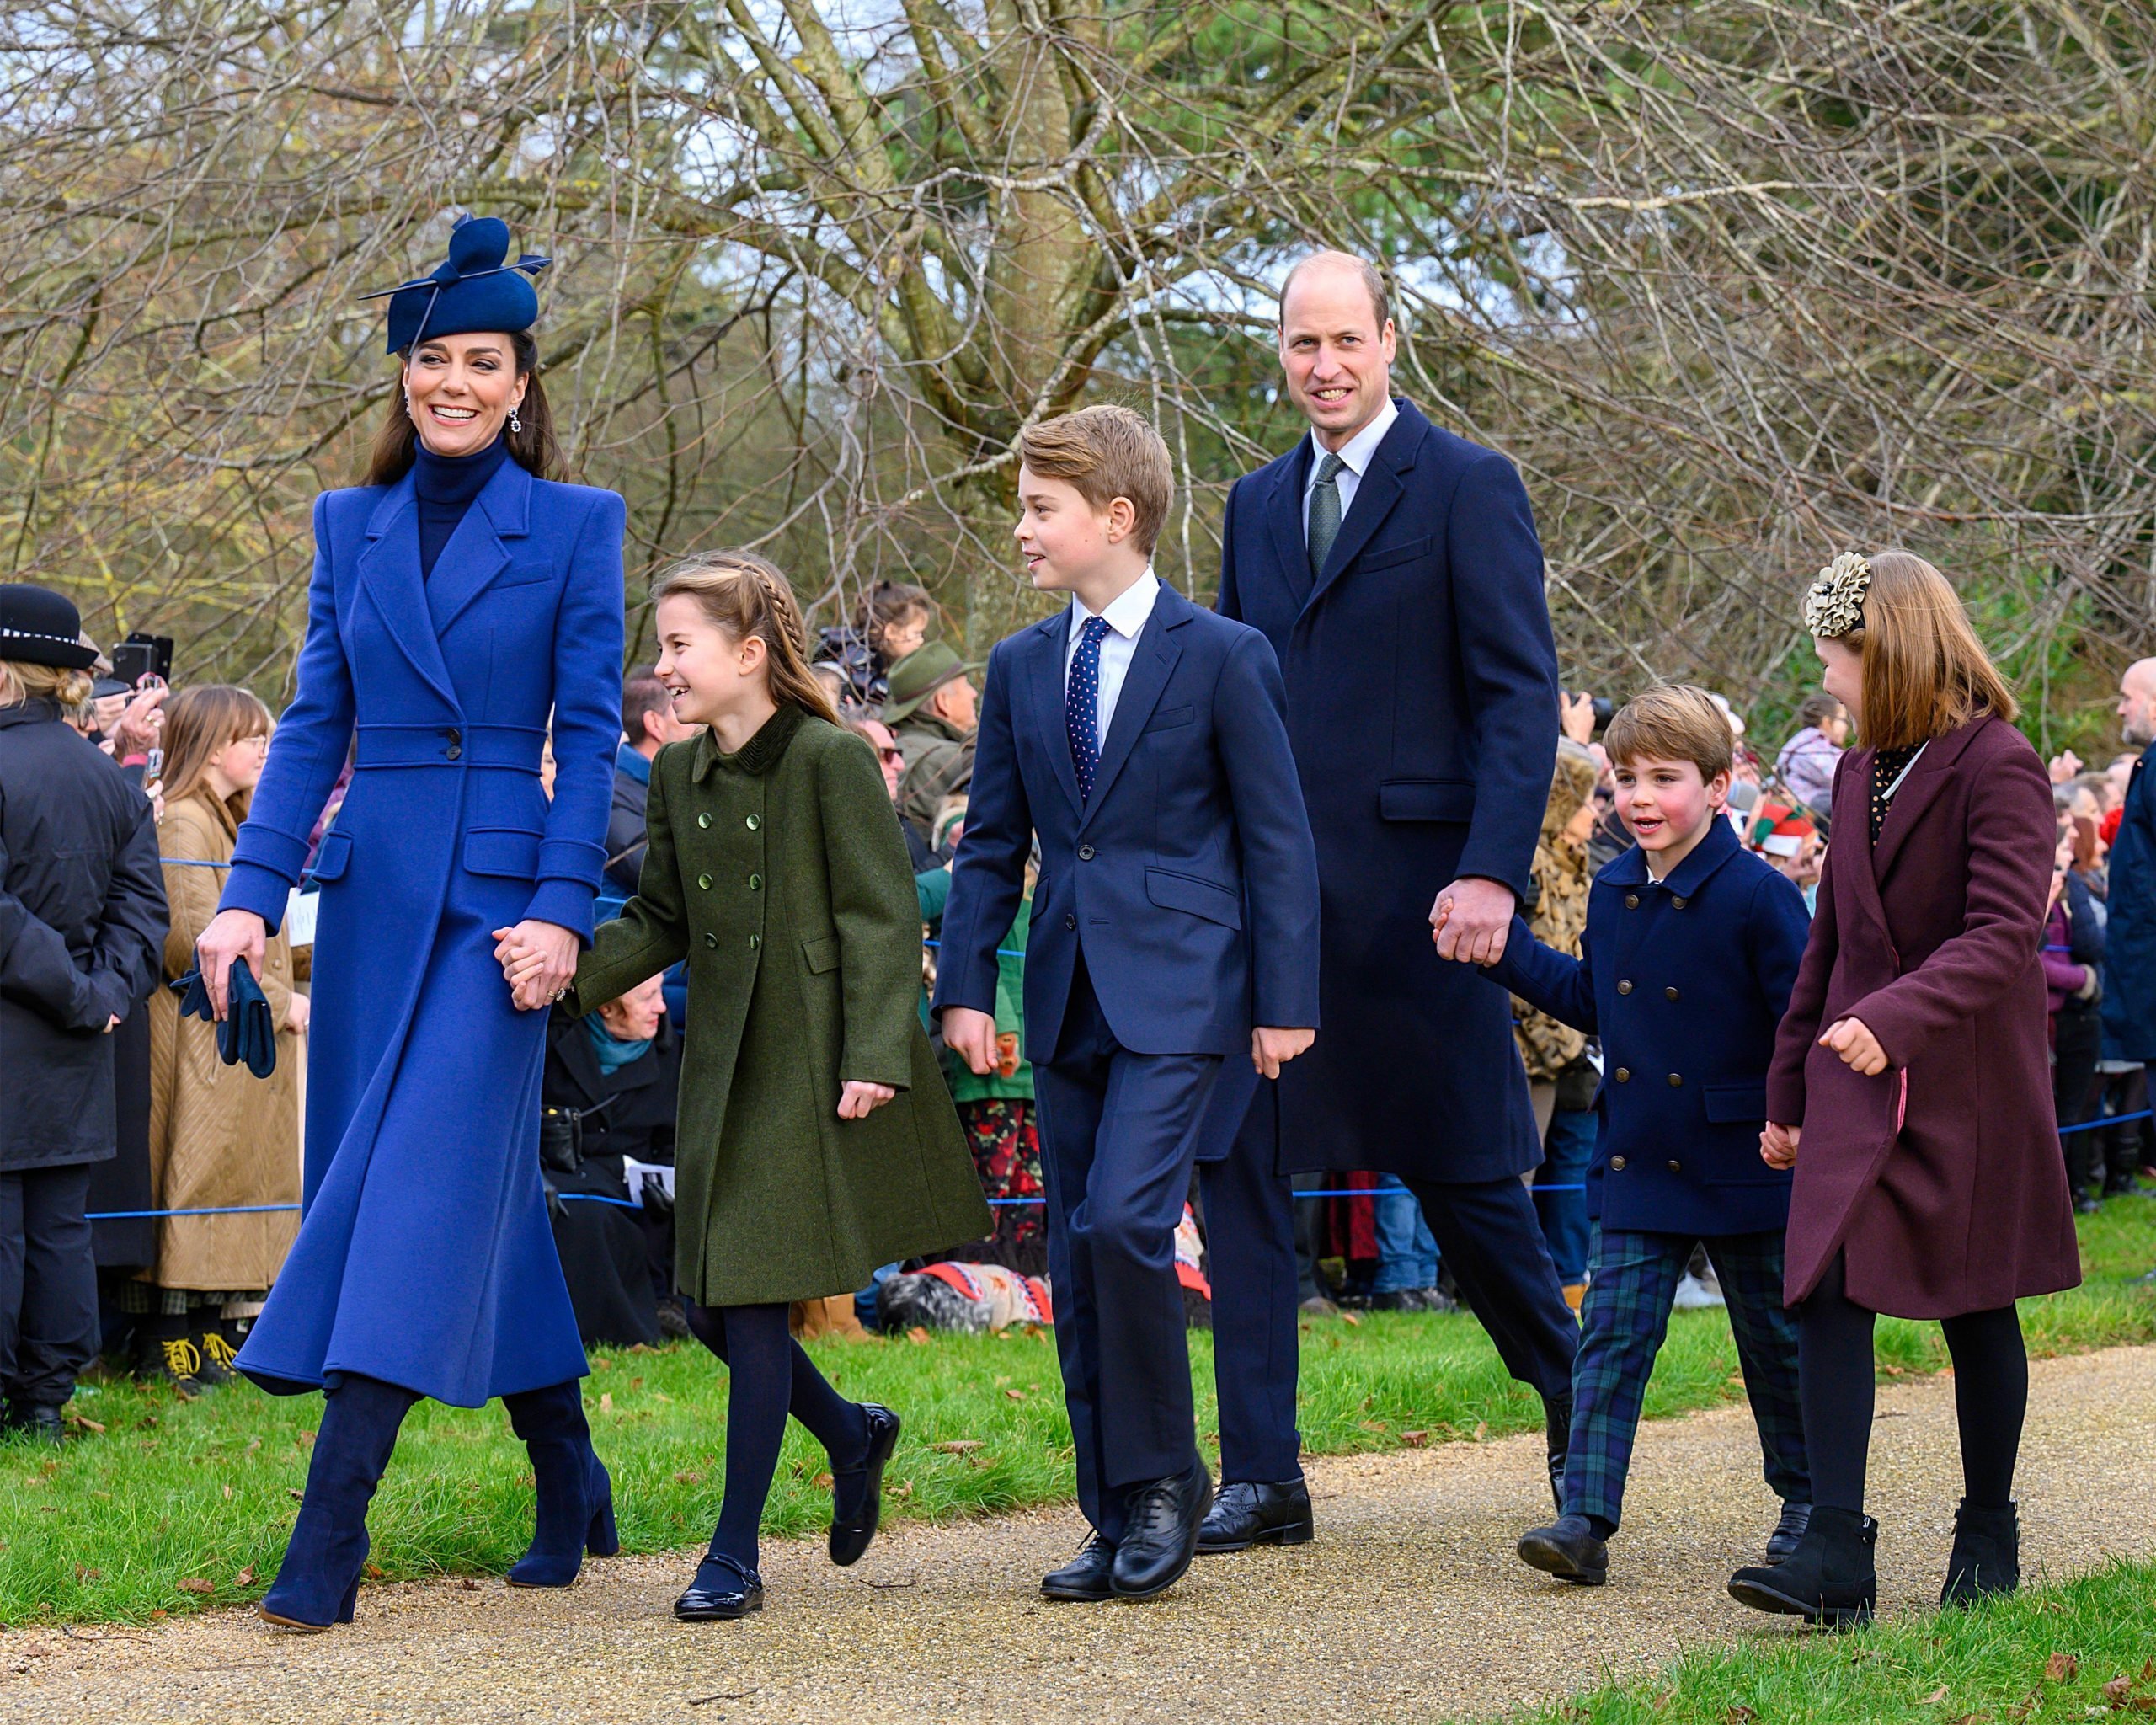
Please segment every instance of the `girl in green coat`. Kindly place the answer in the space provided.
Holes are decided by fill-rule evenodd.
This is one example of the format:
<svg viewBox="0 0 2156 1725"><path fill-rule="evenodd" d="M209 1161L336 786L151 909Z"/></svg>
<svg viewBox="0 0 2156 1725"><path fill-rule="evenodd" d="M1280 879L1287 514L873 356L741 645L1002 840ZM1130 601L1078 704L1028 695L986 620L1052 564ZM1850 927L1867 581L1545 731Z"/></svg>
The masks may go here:
<svg viewBox="0 0 2156 1725"><path fill-rule="evenodd" d="M675 1610L685 1621L738 1617L762 1606L756 1534L790 1411L830 1451L835 1501L829 1551L841 1565L859 1558L877 1528L881 1477L900 1429L896 1413L841 1398L788 1333L788 1303L858 1290L880 1266L985 1233L989 1218L947 1089L916 1014L921 931L908 855L874 755L842 728L806 664L804 630L788 582L762 558L728 551L680 563L656 586L659 680L672 691L675 716L704 729L655 757L648 795L648 846L636 895L582 958L568 1006L586 1012L686 956L689 996L676 1153L676 1274L695 1333L730 1367L724 1498L708 1555Z"/></svg>

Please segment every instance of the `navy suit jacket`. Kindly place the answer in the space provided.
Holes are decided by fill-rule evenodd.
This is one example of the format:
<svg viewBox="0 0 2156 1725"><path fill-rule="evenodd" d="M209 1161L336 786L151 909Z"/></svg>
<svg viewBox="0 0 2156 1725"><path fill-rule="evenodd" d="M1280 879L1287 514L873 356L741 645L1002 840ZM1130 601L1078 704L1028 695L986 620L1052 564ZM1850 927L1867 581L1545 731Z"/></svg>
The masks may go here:
<svg viewBox="0 0 2156 1725"><path fill-rule="evenodd" d="M1287 692L1290 734L1319 852L1326 1035L1282 1074L1277 1097L1279 1166L1287 1170L1369 1169L1440 1182L1482 1182L1524 1172L1541 1159L1528 1090L1504 1007L1468 969L1437 957L1427 920L1438 890L1459 875L1487 876L1524 895L1550 783L1557 733L1558 675L1544 595L1542 558L1525 490L1508 460L1438 427L1405 400L1360 481L1324 568L1313 581L1307 565L1302 500L1311 461L1310 438L1232 488L1224 530L1219 611L1260 628L1278 654Z"/></svg>
<svg viewBox="0 0 2156 1725"><path fill-rule="evenodd" d="M1035 835L1042 854L1027 950L1024 1040L1028 1060L1054 1059L1081 949L1101 1009L1119 1044L1135 1054L1247 1055L1252 1025L1312 1028L1318 1024L1317 863L1287 734L1281 680L1273 651L1259 633L1198 608L1166 585L1138 638L1102 752L1091 800L1081 805L1065 720L1067 610L999 644L989 659L967 817L944 916L935 1008L995 1009L998 947L1013 923Z"/></svg>
<svg viewBox="0 0 2156 1725"><path fill-rule="evenodd" d="M1800 891L1758 857L1742 850L1726 820L1716 818L1700 842L1658 888L1648 880L1643 852L1636 846L1606 866L1593 881L1580 959L1542 945L1517 918L1502 960L1485 974L1550 1015L1602 1039L1604 1060L1597 1146L1588 1178L1589 1210L1605 1228L1711 1235L1780 1231L1786 1224L1792 1176L1767 1167L1758 1151L1775 1038L1810 934L1810 921Z"/></svg>

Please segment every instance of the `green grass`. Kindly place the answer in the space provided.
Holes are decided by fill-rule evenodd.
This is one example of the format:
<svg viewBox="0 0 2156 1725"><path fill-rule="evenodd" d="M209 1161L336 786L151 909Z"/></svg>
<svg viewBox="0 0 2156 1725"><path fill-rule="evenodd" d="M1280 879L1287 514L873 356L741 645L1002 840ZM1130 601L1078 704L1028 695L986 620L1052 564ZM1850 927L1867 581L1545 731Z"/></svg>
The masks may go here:
<svg viewBox="0 0 2156 1725"><path fill-rule="evenodd" d="M1556 1706L1517 1717L1518 1725L1971 1725L1971 1722L2054 1722L2156 1712L2156 1637L2149 1627L2156 1606L2156 1566L2115 1562L2090 1574L1975 1610L1897 1619L1851 1634L1796 1632L1684 1655L1656 1678L1595 1689Z"/></svg>
<svg viewBox="0 0 2156 1725"><path fill-rule="evenodd" d="M190 1402L118 1379L85 1385L72 1409L104 1430L83 1429L56 1453L20 1444L0 1447L0 1626L40 1621L138 1621L257 1594L274 1572L296 1510L319 1400L270 1398L240 1385ZM940 1519L1064 1501L1073 1494L1070 1445L1051 1338L1029 1331L998 1336L817 1344L818 1361L845 1393L900 1409L907 1431L887 1480L888 1514ZM1540 1403L1510 1379L1470 1317L1372 1315L1356 1324L1323 1320L1305 1327L1300 1418L1306 1446L1315 1453L1370 1451L1540 1429ZM632 1551L671 1549L702 1541L717 1515L723 1482L724 1371L696 1348L600 1354L585 1391L597 1444L613 1474L622 1537ZM371 1519L374 1564L386 1578L499 1573L520 1552L531 1530L531 1476L498 1403L476 1413L424 1403L410 1417ZM2156 1293L2130 1280L2156 1263L2156 1202L2123 1199L2083 1225L2086 1286L2023 1308L2032 1348L2052 1354L2156 1339ZM1678 1315L1649 1391L1648 1416L1662 1417L1741 1399L1734 1347L1721 1312ZM791 1430L764 1526L774 1538L814 1533L829 1519L820 1454L799 1430ZM1945 1363L1935 1326L1882 1323L1879 1359L1886 1375L1931 1372ZM1209 1338L1193 1336L1201 1433L1214 1421Z"/></svg>

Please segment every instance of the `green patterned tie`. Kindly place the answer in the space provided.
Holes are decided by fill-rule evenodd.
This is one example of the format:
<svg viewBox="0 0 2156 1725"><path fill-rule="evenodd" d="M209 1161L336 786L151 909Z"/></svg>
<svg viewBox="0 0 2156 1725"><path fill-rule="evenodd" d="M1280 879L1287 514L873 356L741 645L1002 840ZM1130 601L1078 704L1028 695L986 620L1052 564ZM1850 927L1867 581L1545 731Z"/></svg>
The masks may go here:
<svg viewBox="0 0 2156 1725"><path fill-rule="evenodd" d="M1310 572L1314 583L1321 579L1327 559L1337 537L1342 510L1336 477L1346 465L1337 453L1326 452L1321 462L1309 504L1307 547Z"/></svg>

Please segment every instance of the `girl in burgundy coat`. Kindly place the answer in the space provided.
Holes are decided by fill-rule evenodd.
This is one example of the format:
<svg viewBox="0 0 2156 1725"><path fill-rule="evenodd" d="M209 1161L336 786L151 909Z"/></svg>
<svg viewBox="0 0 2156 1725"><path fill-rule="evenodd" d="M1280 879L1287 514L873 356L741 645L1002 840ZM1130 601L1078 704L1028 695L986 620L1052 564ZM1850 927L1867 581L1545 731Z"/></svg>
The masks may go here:
<svg viewBox="0 0 2156 1725"><path fill-rule="evenodd" d="M1835 826L1808 946L1777 1040L1761 1153L1772 1166L1796 1167L1786 1243L1786 1297L1800 1316L1801 1392L1816 1506L1805 1541L1784 1565L1738 1571L1729 1589L1742 1603L1834 1624L1865 1621L1875 1604L1874 1523L1862 1511L1874 1390L1874 1315L1940 1320L1953 1362L1965 1484L1943 1600L1959 1603L2018 1585L2018 1533L2011 1488L2028 1388L2025 1354L2014 1301L2076 1285L2080 1271L2052 1100L2041 947L2054 841L2052 796L2038 756L2011 724L2015 706L1942 574L1910 553L1839 556L1822 572L1805 604L1827 686L1855 718L1864 746L1844 756L1834 780Z"/></svg>

